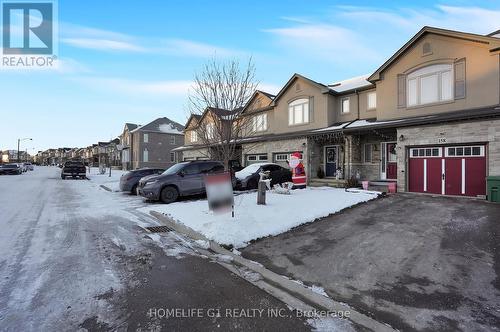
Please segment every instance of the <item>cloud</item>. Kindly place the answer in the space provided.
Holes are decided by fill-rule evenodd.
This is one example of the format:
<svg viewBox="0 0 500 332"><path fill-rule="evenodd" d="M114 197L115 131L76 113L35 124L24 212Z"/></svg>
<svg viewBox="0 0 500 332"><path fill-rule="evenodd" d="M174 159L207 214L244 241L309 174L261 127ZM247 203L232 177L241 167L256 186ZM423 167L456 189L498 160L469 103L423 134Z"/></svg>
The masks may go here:
<svg viewBox="0 0 500 332"><path fill-rule="evenodd" d="M186 96L189 89L192 83L191 81L178 80L166 81L145 81L108 77L72 77L71 80L84 85L93 89L109 91L131 96L149 97L154 96Z"/></svg>
<svg viewBox="0 0 500 332"><path fill-rule="evenodd" d="M374 49L368 47L356 33L348 29L330 24L301 24L292 27L271 29L265 30L276 37L280 45L300 53L300 56L311 57L338 63L347 62L357 59L380 57Z"/></svg>
<svg viewBox="0 0 500 332"><path fill-rule="evenodd" d="M62 35L61 42L72 47L97 50L97 51L116 52L145 53L178 56L206 57L216 55L223 57L236 56L242 54L242 52L235 50L214 45L186 39L170 38L139 37L116 32L71 24L65 23L61 23L60 30Z"/></svg>

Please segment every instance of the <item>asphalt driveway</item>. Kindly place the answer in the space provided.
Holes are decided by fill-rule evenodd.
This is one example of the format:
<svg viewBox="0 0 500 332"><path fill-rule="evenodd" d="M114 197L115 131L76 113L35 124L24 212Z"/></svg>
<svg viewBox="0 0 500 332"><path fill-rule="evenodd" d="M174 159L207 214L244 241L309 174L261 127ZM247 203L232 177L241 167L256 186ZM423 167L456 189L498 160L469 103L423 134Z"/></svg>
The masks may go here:
<svg viewBox="0 0 500 332"><path fill-rule="evenodd" d="M333 299L344 302L373 317L403 331L499 331L500 325L500 205L486 202L459 198L420 196L408 194L400 194L372 201L316 222L302 226L286 233L255 242L243 250L244 257L258 261L273 271L303 281L307 284L322 286Z"/></svg>

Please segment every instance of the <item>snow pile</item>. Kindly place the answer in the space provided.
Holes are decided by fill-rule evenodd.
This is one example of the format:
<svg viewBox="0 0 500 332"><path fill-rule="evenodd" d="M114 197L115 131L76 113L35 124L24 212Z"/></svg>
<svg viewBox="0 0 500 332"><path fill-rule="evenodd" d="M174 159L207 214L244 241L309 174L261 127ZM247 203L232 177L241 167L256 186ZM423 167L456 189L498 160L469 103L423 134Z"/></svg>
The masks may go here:
<svg viewBox="0 0 500 332"><path fill-rule="evenodd" d="M187 226L201 233L209 239L225 245L232 245L238 248L245 246L252 240L285 232L292 228L339 211L359 203L368 201L377 197L378 192L347 192L343 189L324 187L293 190L290 196L267 192L266 199L267 205L256 205L257 195L256 191L235 196L235 215L233 219L230 214L214 214L209 211L207 200L180 202L167 205L155 205L139 209L146 214L153 210L168 215L174 220Z"/></svg>
<svg viewBox="0 0 500 332"><path fill-rule="evenodd" d="M105 174L100 174L98 167L92 167L89 174L88 172L86 177L94 183L98 185L103 185L107 187L113 191L119 191L119 185L120 177L128 171L118 170L111 169L111 178L109 175L109 168L107 168Z"/></svg>
<svg viewBox="0 0 500 332"><path fill-rule="evenodd" d="M158 128L159 130L160 131L164 133L175 134L183 134L183 132L179 130L172 124L171 123L167 124L163 123L164 124L160 124Z"/></svg>
<svg viewBox="0 0 500 332"><path fill-rule="evenodd" d="M334 83L330 85L329 86L330 89L336 92L342 92L354 89L370 86L374 85L373 84L367 80L370 75L366 74L368 75L364 75L356 77L355 77Z"/></svg>
<svg viewBox="0 0 500 332"><path fill-rule="evenodd" d="M235 173L235 177L238 179L242 180L251 175L256 173L262 165L263 166L271 164L269 163L255 163L250 165Z"/></svg>

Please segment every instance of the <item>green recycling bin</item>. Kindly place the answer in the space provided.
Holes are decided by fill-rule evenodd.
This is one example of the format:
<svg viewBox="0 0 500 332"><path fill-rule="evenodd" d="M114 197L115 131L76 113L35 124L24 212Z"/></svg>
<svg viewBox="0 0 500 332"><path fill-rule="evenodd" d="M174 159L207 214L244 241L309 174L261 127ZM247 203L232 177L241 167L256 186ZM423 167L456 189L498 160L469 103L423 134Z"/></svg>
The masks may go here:
<svg viewBox="0 0 500 332"><path fill-rule="evenodd" d="M488 176L487 179L487 196L489 201L492 202L496 202L500 203L500 176Z"/></svg>

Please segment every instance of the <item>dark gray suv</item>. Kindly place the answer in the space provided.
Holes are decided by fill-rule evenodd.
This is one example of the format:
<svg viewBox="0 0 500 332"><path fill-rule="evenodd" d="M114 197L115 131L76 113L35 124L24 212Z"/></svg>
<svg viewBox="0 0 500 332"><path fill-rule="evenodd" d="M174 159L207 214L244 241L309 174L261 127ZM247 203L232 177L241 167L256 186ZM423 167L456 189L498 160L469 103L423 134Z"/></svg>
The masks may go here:
<svg viewBox="0 0 500 332"><path fill-rule="evenodd" d="M165 203L170 203L176 201L179 196L186 196L206 193L205 192L204 176L208 174L220 173L224 171L224 167L222 163L217 161L189 161L176 164L172 166L160 175L153 175L142 178L139 182L137 189L138 194L150 200L161 201ZM233 177L233 188L235 184L235 180Z"/></svg>

